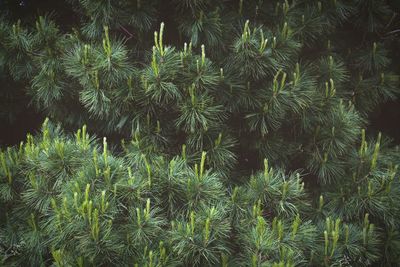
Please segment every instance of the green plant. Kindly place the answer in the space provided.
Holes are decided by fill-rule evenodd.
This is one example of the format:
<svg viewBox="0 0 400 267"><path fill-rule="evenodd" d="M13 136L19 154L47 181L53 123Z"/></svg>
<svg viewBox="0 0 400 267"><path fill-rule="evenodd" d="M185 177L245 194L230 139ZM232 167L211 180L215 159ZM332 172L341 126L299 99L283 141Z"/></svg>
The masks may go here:
<svg viewBox="0 0 400 267"><path fill-rule="evenodd" d="M8 104L0 113L11 117L19 107L11 102L22 96L47 117L39 134L29 135L20 145L2 149L0 156L0 222L0 261L2 265L111 266L378 266L395 266L399 260L400 191L398 168L400 152L391 140L368 125L378 106L398 97L399 85L396 29L399 25L397 9L388 1L379 0L275 1L220 1L200 0L148 1L68 0L60 5L79 19L59 20L56 12L17 20L11 9L0 18L0 81L7 85L0 92ZM75 134L69 131L81 127Z"/></svg>

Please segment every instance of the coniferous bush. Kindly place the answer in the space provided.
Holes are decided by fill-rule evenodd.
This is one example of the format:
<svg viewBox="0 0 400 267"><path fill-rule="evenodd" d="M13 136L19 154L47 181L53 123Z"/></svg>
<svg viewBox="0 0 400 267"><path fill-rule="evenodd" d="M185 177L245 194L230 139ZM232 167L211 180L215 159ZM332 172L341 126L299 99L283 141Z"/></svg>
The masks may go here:
<svg viewBox="0 0 400 267"><path fill-rule="evenodd" d="M9 119L18 111L18 99L27 98L30 104L48 117L38 132L16 146L4 148L0 154L0 263L6 266L320 266L397 266L400 261L400 189L398 169L400 153L390 138L367 127L376 108L399 95L398 35L399 15L395 1L373 0L278 1L248 0L221 1L199 0L148 1L68 0L61 3L74 17L68 21L60 21L56 11L18 20L11 12L4 12L0 20L0 59L1 103L7 103L0 115Z"/></svg>

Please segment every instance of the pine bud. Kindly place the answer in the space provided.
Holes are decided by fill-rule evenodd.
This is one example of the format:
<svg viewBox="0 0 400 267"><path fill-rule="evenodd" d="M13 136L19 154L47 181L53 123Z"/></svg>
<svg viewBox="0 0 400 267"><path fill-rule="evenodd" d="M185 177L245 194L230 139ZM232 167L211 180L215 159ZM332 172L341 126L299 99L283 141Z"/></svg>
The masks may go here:
<svg viewBox="0 0 400 267"><path fill-rule="evenodd" d="M105 39L103 39L103 47L106 54L108 58L110 58L112 53L111 42L110 44L109 34L109 30L108 26L104 26L104 29Z"/></svg>
<svg viewBox="0 0 400 267"><path fill-rule="evenodd" d="M163 40L164 24L164 22L162 22L160 26L160 30L159 43L159 47L161 56L164 56Z"/></svg>
<svg viewBox="0 0 400 267"><path fill-rule="evenodd" d="M222 267L228 267L228 256L224 254L221 254L221 257Z"/></svg>
<svg viewBox="0 0 400 267"><path fill-rule="evenodd" d="M205 223L204 238L204 244L207 244L209 240L210 234L210 218L207 218Z"/></svg>
<svg viewBox="0 0 400 267"><path fill-rule="evenodd" d="M324 199L322 195L320 195L319 202L319 206L318 210L321 211L322 211L322 210L324 203Z"/></svg>
<svg viewBox="0 0 400 267"><path fill-rule="evenodd" d="M362 137L361 144L359 152L359 156L362 157L364 157L367 148L365 138L365 129L362 129L361 132Z"/></svg>
<svg viewBox="0 0 400 267"><path fill-rule="evenodd" d="M292 224L292 239L293 241L296 235L301 222L300 216L298 213L296 217L295 218L295 219Z"/></svg>
<svg viewBox="0 0 400 267"><path fill-rule="evenodd" d="M205 63L205 56L206 58L205 51L205 47L203 43L201 46L201 67L204 67Z"/></svg>
<svg viewBox="0 0 400 267"><path fill-rule="evenodd" d="M284 23L281 34L284 39L286 39L288 36L289 31L288 27L288 23L286 22L284 22Z"/></svg>
<svg viewBox="0 0 400 267"><path fill-rule="evenodd" d="M375 146L371 162L371 171L375 170L377 163L378 156L380 148L381 137L381 133L379 132L377 140Z"/></svg>
<svg viewBox="0 0 400 267"><path fill-rule="evenodd" d="M203 176L205 163L206 156L206 152L204 150L202 153L200 167L200 178L204 177Z"/></svg>
<svg viewBox="0 0 400 267"><path fill-rule="evenodd" d="M243 0L239 0L239 15L242 15L243 5Z"/></svg>
<svg viewBox="0 0 400 267"><path fill-rule="evenodd" d="M278 238L279 241L282 241L283 237L283 233L284 229L283 228L283 224L281 220L278 220L277 226Z"/></svg>
<svg viewBox="0 0 400 267"><path fill-rule="evenodd" d="M269 176L270 176L268 159L264 159L264 178L266 182L269 182Z"/></svg>
<svg viewBox="0 0 400 267"><path fill-rule="evenodd" d="M258 265L258 259L257 254L253 254L252 257L252 267L257 267Z"/></svg>
<svg viewBox="0 0 400 267"><path fill-rule="evenodd" d="M185 161L186 159L186 144L183 144L182 147L182 157Z"/></svg>
<svg viewBox="0 0 400 267"><path fill-rule="evenodd" d="M324 248L324 252L325 256L328 255L328 250L329 242L328 233L325 229L324 234L324 239L325 243Z"/></svg>
<svg viewBox="0 0 400 267"><path fill-rule="evenodd" d="M148 198L146 202L145 217L145 219L146 221L150 219L150 198Z"/></svg>

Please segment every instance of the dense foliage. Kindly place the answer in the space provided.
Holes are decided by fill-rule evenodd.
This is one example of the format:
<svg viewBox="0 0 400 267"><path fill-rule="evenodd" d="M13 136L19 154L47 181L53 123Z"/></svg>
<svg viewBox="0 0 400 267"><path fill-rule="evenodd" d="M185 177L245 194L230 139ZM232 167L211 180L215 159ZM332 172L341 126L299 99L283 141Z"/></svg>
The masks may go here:
<svg viewBox="0 0 400 267"><path fill-rule="evenodd" d="M399 40L396 29L400 24L395 3L381 0L271 1L227 1L193 0L153 1L68 0L64 4L76 18L63 25L54 13L37 17L34 23L28 18L16 21L11 13L5 12L0 22L0 74L2 102L9 104L0 116L13 116L16 105L10 104L24 94L38 110L49 116L41 131L16 147L5 148L0 155L0 263L7 266L111 266L337 266L396 266L400 261L400 185L397 170L400 159L399 148L393 146L388 138L365 130L375 107L399 95L398 54ZM98 136L111 136L103 139L90 136L84 125ZM63 129L82 128L73 135Z"/></svg>
<svg viewBox="0 0 400 267"><path fill-rule="evenodd" d="M29 135L25 143L1 153L1 182L0 187L2 227L0 232L3 264L10 265L100 266L116 265L159 266L206 266L211 265L234 266L291 266L304 265L327 266L366 266L381 263L389 264L399 262L399 238L400 186L396 167L388 162L399 162L399 151L385 148L379 139L366 142L363 136L348 153L346 172L339 182L322 188L323 192L315 202L305 188L300 172L288 172L280 168L270 167L267 159L264 163L264 169L244 178L243 184L235 186L223 180L219 168L210 168L219 161L213 159L213 152L201 154L200 160L183 148L181 154L170 159L157 155L141 153L142 138L136 136L117 157L109 151L105 137L100 147L86 131L85 125L71 138L46 121L43 126L41 135L34 137Z"/></svg>

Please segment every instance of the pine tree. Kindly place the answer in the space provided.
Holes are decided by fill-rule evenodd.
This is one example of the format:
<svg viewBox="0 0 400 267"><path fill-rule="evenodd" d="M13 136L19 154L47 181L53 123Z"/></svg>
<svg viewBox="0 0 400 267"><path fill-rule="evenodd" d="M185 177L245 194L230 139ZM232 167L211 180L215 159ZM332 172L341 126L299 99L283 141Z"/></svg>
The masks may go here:
<svg viewBox="0 0 400 267"><path fill-rule="evenodd" d="M400 152L389 138L367 127L376 108L399 95L398 56L398 11L392 2L380 0L272 1L221 1L199 0L147 1L69 0L61 5L80 19L63 24L57 17L57 11L17 21L11 11L0 19L0 80L7 85L0 92L8 104L24 95L35 108L48 116L40 131L16 146L5 148L0 153L0 241L0 262L7 266L115 266L396 266L400 260L400 188L398 170ZM12 104L0 114L12 115L19 106Z"/></svg>
<svg viewBox="0 0 400 267"><path fill-rule="evenodd" d="M203 152L199 161L183 148L181 154L169 159L164 156L145 154L138 150L134 141L119 154L111 153L105 137L102 146L97 145L100 141L87 134L85 125L72 136L64 134L60 127L46 121L39 136L28 135L26 142L1 152L1 206L2 216L1 241L3 263L7 265L39 265L51 262L56 265L130 265L134 262L140 266L211 265L287 265L291 266L304 265L324 266L339 265L370 265L397 261L398 242L399 184L396 166L384 164L388 161L398 162L399 152L385 147L380 139L367 143L363 134L360 146L349 154L349 174L353 168L353 179L345 179L321 188L322 193L316 202L306 188L301 173L270 167L268 160L264 160L264 169L252 175L241 185L225 186L218 169L208 167L216 163Z"/></svg>

